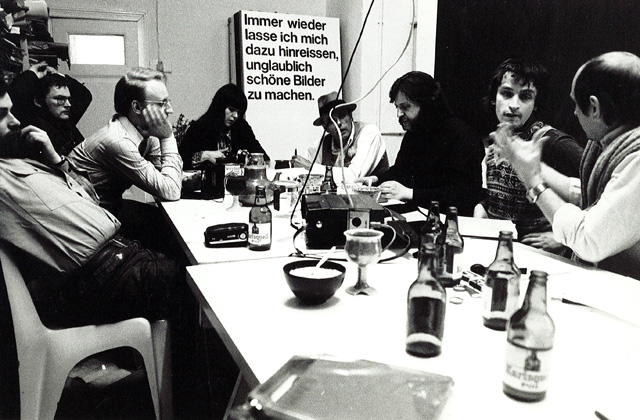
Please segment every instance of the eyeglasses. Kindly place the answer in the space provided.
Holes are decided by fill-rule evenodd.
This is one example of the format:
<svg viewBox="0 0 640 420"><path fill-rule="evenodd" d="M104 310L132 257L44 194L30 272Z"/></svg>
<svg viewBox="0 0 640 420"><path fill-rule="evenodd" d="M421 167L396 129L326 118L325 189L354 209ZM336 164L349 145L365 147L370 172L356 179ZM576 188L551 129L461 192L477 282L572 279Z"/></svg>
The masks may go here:
<svg viewBox="0 0 640 420"><path fill-rule="evenodd" d="M71 97L69 96L56 96L54 97L49 97L56 105L60 106L64 105L68 100L70 104Z"/></svg>
<svg viewBox="0 0 640 420"><path fill-rule="evenodd" d="M154 103L159 105L164 111L173 110L172 106L171 101L170 99L167 99L163 101L154 101L146 100L143 102L150 103Z"/></svg>

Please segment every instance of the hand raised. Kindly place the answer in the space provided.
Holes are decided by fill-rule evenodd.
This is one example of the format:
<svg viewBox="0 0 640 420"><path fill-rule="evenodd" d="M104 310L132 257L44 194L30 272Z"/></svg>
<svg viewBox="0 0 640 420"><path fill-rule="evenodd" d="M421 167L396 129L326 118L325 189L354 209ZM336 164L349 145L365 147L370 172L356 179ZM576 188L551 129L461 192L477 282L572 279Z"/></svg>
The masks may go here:
<svg viewBox="0 0 640 420"><path fill-rule="evenodd" d="M496 130L489 135L495 143L492 146L498 155L508 160L512 167L516 172L523 183L529 187L533 186L541 180L541 162L542 150L544 143L549 137L544 135L552 128L545 127L537 131L534 135L531 141L526 141L513 134L513 130L510 124L501 123Z"/></svg>
<svg viewBox="0 0 640 420"><path fill-rule="evenodd" d="M60 155L55 150L47 133L39 128L32 126L27 126L21 130L21 138L26 144L32 158L46 164L56 164L61 160Z"/></svg>

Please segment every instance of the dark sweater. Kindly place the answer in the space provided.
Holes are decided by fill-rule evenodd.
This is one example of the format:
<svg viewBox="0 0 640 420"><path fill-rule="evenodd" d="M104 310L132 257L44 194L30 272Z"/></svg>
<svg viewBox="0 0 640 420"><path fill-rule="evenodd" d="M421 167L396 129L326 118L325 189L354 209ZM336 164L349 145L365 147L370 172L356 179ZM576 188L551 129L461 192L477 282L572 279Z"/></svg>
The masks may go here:
<svg viewBox="0 0 640 420"><path fill-rule="evenodd" d="M484 148L479 136L461 120L449 115L417 131L407 131L404 137L394 165L379 178L379 183L389 180L394 180L413 190L413 204L428 208L431 200L437 200L444 211L450 206L457 206L460 215L471 216L475 205L482 195L482 174L481 163L484 156Z"/></svg>
<svg viewBox="0 0 640 420"><path fill-rule="evenodd" d="M210 124L200 119L193 122L188 129L179 147L179 151L183 160L183 169L191 169L193 155L198 152L208 150L213 151L218 150L217 142L221 134L219 130L215 130ZM229 154L229 160L233 162L239 150L246 150L250 153L264 153L265 162L271 160L256 138L249 124L243 119L238 119L232 126L230 130L231 138L231 150Z"/></svg>

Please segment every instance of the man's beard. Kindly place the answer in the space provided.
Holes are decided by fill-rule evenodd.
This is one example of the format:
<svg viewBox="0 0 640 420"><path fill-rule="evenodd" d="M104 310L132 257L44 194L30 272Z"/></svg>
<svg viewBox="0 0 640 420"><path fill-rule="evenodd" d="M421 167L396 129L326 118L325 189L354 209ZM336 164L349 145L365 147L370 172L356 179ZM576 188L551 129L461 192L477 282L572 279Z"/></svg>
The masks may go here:
<svg viewBox="0 0 640 420"><path fill-rule="evenodd" d="M405 116L398 120L404 129L403 121L408 124L408 128L405 129L405 131L412 131L410 132L420 131L423 126L424 128L427 124L427 120L422 110L418 114L414 119L410 119Z"/></svg>
<svg viewBox="0 0 640 420"><path fill-rule="evenodd" d="M30 148L21 135L21 130L18 129L9 131L0 141L0 158L23 158L32 157L33 154Z"/></svg>

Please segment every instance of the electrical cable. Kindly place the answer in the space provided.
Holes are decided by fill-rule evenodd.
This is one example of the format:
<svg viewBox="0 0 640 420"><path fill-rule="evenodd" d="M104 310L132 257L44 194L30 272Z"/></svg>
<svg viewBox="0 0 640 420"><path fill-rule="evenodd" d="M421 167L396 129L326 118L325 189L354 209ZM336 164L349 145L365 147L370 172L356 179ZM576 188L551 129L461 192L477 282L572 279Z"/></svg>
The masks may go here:
<svg viewBox="0 0 640 420"><path fill-rule="evenodd" d="M329 117L336 130L339 135L340 149L338 157L340 164L342 175L342 184L350 206L353 207L353 203L350 192L346 184L346 179L344 169L344 142L342 133L332 115L335 110L361 101L373 92L387 74L400 60L406 52L412 38L415 25L415 8L416 10L415 0L412 0L412 19L407 39L401 52L392 65L387 69L370 89L362 96L354 101L338 105L329 110ZM295 243L296 237L305 230L305 226L299 227L293 223L293 217L303 195L307 184L311 176L312 169L322 148L322 144L325 139L325 135L328 131L324 128L318 147L307 173L290 216L290 226L297 230L293 237L293 245L297 252L291 255L306 256L303 252L298 249ZM357 40L352 51L345 73L337 92L337 97L339 97L347 77L354 57L360 42L375 0L372 0L364 20ZM405 254L409 251L411 243L410 235L403 231L402 234L408 241L403 253L390 259L395 259ZM381 262L388 261L389 259L379 261Z"/></svg>
<svg viewBox="0 0 640 420"><path fill-rule="evenodd" d="M339 108L358 103L371 94L393 67L395 67L400 60L405 54L413 35L413 29L416 23L415 18L415 0L412 0L412 19L408 36L402 51L394 62L382 75L371 88L371 89L359 98L353 101L337 105L329 111L329 117L336 130L339 135L340 145L340 151L338 157L342 171L342 183L350 203L352 205L350 194L346 186L346 179L344 171L344 143L342 133L333 117L333 112ZM373 3L372 1L357 42L351 57L352 59L361 37Z"/></svg>
<svg viewBox="0 0 640 420"><path fill-rule="evenodd" d="M402 250L398 253L394 253L394 256L383 258L378 261L379 263L386 262L402 257L409 252L411 245L411 237L400 225L401 232L397 232L393 227L383 223L372 222L371 225L385 229L390 229L392 232L392 238L387 247L388 249L394 243L398 236L402 237L406 242L406 244ZM296 246L296 239L306 230L306 226L302 226L296 230L292 240L295 252L288 256L294 257L320 259L324 254L305 253ZM338 261L348 261L344 258L330 257L329 260ZM399 220L394 215L394 214L387 209L385 209L393 220Z"/></svg>
<svg viewBox="0 0 640 420"><path fill-rule="evenodd" d="M341 80L341 82L337 92L337 98L339 96L350 70L352 62L360 42L375 0L371 0L370 5L362 25L358 38L350 56L346 71ZM319 140L319 145L308 169L307 176L301 189L297 200L292 211L290 218L290 224L293 228L298 229L293 223L293 216L299 203L309 178L314 165L321 150L323 141L327 132L325 128ZM343 155L342 150L343 144L342 139L342 135L340 132L340 137L341 155ZM343 172L343 187L347 190L344 181L344 169ZM351 206L353 204L347 191L347 195ZM330 117L335 108L332 108L329 113ZM342 159L342 166L344 166L344 156ZM336 128L337 124L332 120Z"/></svg>

